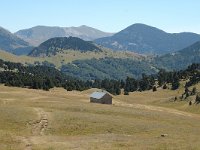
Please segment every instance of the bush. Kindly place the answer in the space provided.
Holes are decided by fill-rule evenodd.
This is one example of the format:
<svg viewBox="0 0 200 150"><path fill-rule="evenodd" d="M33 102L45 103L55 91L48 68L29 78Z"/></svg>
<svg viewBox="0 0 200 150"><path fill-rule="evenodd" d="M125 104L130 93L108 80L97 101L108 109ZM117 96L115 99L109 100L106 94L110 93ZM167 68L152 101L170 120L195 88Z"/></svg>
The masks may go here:
<svg viewBox="0 0 200 150"><path fill-rule="evenodd" d="M157 87L155 86L153 86L153 92L157 91Z"/></svg>
<svg viewBox="0 0 200 150"><path fill-rule="evenodd" d="M191 94L194 95L195 95L197 91L196 87L193 87Z"/></svg>
<svg viewBox="0 0 200 150"><path fill-rule="evenodd" d="M197 97L196 98L195 102L198 104L200 103L200 94L199 94L195 96Z"/></svg>
<svg viewBox="0 0 200 150"><path fill-rule="evenodd" d="M175 96L174 101L177 101L178 98Z"/></svg>
<svg viewBox="0 0 200 150"><path fill-rule="evenodd" d="M129 92L125 91L124 90L124 95L129 95Z"/></svg>
<svg viewBox="0 0 200 150"><path fill-rule="evenodd" d="M163 86L163 89L167 89L167 85L165 83Z"/></svg>
<svg viewBox="0 0 200 150"><path fill-rule="evenodd" d="M172 90L177 90L179 88L180 84L178 78L176 81L175 79L172 83Z"/></svg>

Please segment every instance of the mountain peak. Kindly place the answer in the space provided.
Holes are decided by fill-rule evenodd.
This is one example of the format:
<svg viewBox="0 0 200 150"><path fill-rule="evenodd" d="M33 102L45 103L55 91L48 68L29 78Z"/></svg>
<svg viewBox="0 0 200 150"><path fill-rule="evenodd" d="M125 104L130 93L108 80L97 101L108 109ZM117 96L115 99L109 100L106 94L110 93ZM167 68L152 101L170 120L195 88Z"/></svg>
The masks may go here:
<svg viewBox="0 0 200 150"><path fill-rule="evenodd" d="M130 27L152 27L150 28L154 27L146 24L140 23L136 23L129 26Z"/></svg>
<svg viewBox="0 0 200 150"><path fill-rule="evenodd" d="M142 54L164 54L178 50L179 50L192 44L195 42L200 41L200 35L193 33L180 33L174 34L168 33L155 27L150 26L145 24L137 23L132 25L117 33L110 37L102 38L95 40L96 43L114 50L126 50L136 52Z"/></svg>
<svg viewBox="0 0 200 150"><path fill-rule="evenodd" d="M154 33L156 32L165 33L166 33L166 32L162 30L152 26L140 23L136 23L136 24L131 25L126 28L120 32L126 31L129 30L127 31L134 32L138 32L136 33L143 32L150 32L150 31Z"/></svg>
<svg viewBox="0 0 200 150"><path fill-rule="evenodd" d="M92 28L86 25L82 25L78 27L81 28Z"/></svg>

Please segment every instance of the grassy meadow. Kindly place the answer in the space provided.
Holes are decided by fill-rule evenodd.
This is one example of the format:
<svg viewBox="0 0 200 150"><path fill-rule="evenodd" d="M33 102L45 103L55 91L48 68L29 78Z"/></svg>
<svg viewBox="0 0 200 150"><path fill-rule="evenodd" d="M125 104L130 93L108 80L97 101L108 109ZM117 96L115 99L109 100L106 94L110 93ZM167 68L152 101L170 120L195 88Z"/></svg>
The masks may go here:
<svg viewBox="0 0 200 150"><path fill-rule="evenodd" d="M3 51L0 50L0 59L4 60L5 61L9 61L17 63L28 64L34 64L35 62L39 62L41 63L45 61L46 61L56 66L56 68L60 68L63 64L66 64L76 60L83 60L95 58L98 59L107 57L118 58L123 58L138 59L142 59L145 57L143 56L132 52L122 51L114 51L105 49L101 52L83 52L71 50L67 50L56 54L55 56L37 57L21 56L17 56L13 54Z"/></svg>
<svg viewBox="0 0 200 150"><path fill-rule="evenodd" d="M128 96L121 95L113 97L113 105L106 105L89 103L89 95L97 89L91 89L83 92L73 91L70 92L63 89L55 88L47 91L8 87L0 85L0 150L65 150L69 149L80 150L91 150L95 149L100 150L124 150L140 150L152 150L159 149L163 150L186 149L184 150L200 149L200 143L199 136L200 130L199 126L200 122L200 106L196 105L189 106L187 101L179 101L173 102L173 98L182 94L183 89L175 91L158 89L156 92L149 91L132 93ZM167 134L163 138L161 134Z"/></svg>

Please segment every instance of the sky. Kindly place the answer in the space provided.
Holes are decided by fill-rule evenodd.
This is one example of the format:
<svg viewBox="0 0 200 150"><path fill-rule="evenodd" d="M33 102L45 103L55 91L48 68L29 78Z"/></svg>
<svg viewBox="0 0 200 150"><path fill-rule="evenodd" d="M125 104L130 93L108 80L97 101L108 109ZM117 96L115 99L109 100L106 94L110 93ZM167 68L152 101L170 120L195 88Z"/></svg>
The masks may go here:
<svg viewBox="0 0 200 150"><path fill-rule="evenodd" d="M156 27L161 29L167 32L175 33L180 32L195 32L200 34L200 0L0 0L1 5L0 14L0 26L4 27L12 32L15 32L21 29L29 28L37 25L56 26L66 27L75 26L86 25L108 32L117 32L135 23L142 23Z"/></svg>

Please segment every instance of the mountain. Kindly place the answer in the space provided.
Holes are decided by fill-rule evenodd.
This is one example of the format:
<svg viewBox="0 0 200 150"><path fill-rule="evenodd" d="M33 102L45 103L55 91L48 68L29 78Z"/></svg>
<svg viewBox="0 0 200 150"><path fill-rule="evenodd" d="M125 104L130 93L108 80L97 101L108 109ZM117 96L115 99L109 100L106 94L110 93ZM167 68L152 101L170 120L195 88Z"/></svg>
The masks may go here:
<svg viewBox="0 0 200 150"><path fill-rule="evenodd" d="M85 41L79 38L75 37L56 37L58 38L53 38L46 41L41 44L37 47L32 50L29 55L30 56L36 57L41 56L45 56L56 55L56 53L61 52L61 53L65 50L73 50L82 52L93 51L100 51L102 50L91 42Z"/></svg>
<svg viewBox="0 0 200 150"><path fill-rule="evenodd" d="M18 55L25 54L29 53L32 48L29 44L29 43L26 42L16 36L7 30L1 27L0 28L0 49L6 51L10 53L16 54Z"/></svg>
<svg viewBox="0 0 200 150"><path fill-rule="evenodd" d="M109 48L116 50L127 50L136 52L142 54L164 54L176 51L184 48L198 41L200 41L200 35L193 33L176 33L170 34L172 33L167 33L159 29L143 24L134 24L119 32L110 37L106 37L95 40L96 43Z"/></svg>
<svg viewBox="0 0 200 150"><path fill-rule="evenodd" d="M190 46L179 51L168 54L158 57L155 58L154 63L157 67L162 68L164 68L170 70L176 70L185 69L185 68L193 63L200 63L200 41L199 41Z"/></svg>
<svg viewBox="0 0 200 150"><path fill-rule="evenodd" d="M91 41L98 38L105 37L113 35L114 34L110 33L103 32L94 28L93 28L83 25L84 26L76 27L58 27L40 26L33 27L29 29L20 30L14 34L26 41L35 46L37 46L43 42L51 38L58 37L67 37L71 36L74 37L78 37L82 39L87 41Z"/></svg>

